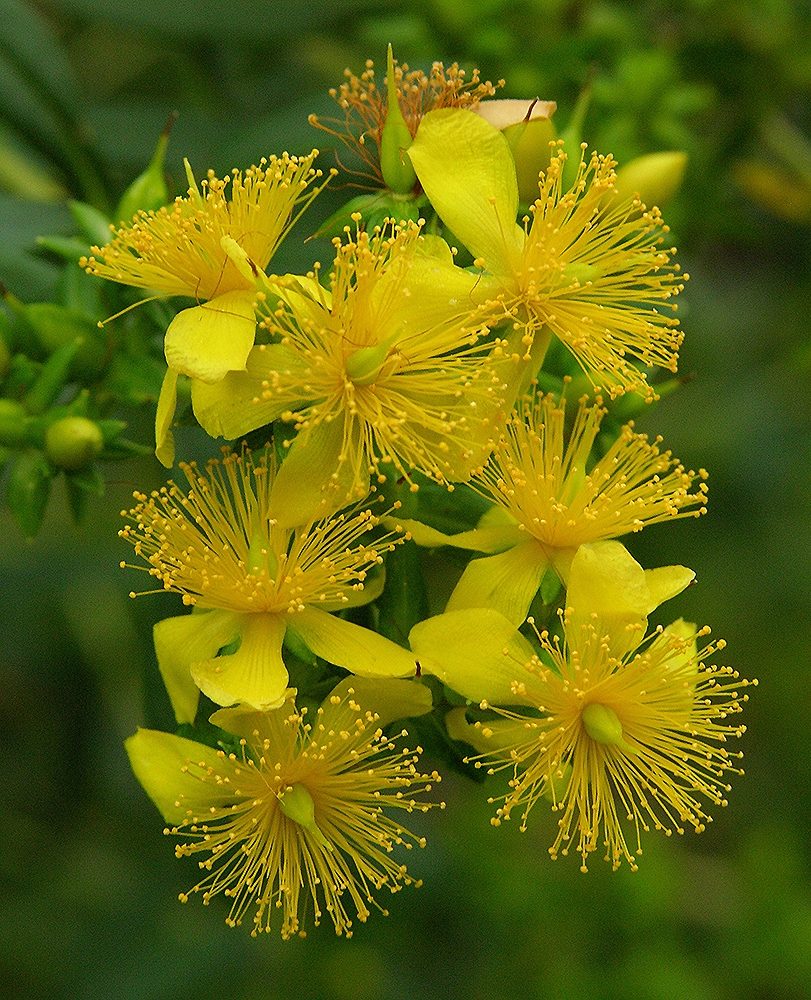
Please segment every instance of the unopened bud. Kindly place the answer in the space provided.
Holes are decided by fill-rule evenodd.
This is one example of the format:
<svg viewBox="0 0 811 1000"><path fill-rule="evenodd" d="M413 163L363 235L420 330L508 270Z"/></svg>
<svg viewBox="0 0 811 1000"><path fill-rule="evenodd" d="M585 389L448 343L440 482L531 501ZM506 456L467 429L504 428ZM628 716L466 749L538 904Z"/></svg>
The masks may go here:
<svg viewBox="0 0 811 1000"><path fill-rule="evenodd" d="M745 160L733 166L732 177L737 184L752 201L783 219L792 222L806 225L811 223L811 183L804 177L779 165L757 160Z"/></svg>
<svg viewBox="0 0 811 1000"><path fill-rule="evenodd" d="M380 156L381 173L386 184L395 194L406 195L412 191L417 181L417 177L410 160L404 153L412 145L412 137L399 105L394 68L392 48L389 44L387 56L387 114L381 137Z"/></svg>
<svg viewBox="0 0 811 1000"><path fill-rule="evenodd" d="M69 472L75 472L87 467L103 449L104 441L101 429L90 419L79 416L69 416L56 421L49 426L45 435L45 453L50 462L57 467Z"/></svg>
<svg viewBox="0 0 811 1000"><path fill-rule="evenodd" d="M649 154L635 158L617 169L615 188L622 200L631 200L636 194L647 207L657 206L661 208L665 204L677 193L682 184L687 162L687 153L680 151L668 151Z"/></svg>
<svg viewBox="0 0 811 1000"><path fill-rule="evenodd" d="M13 447L18 446L24 442L26 437L26 424L28 417L27 410L18 402L11 399L0 399L0 445Z"/></svg>
<svg viewBox="0 0 811 1000"><path fill-rule="evenodd" d="M128 225L139 210L145 211L156 210L167 203L169 196L164 174L164 162L170 131L177 115L171 115L159 139L151 161L148 166L130 185L125 192L114 214L115 221Z"/></svg>

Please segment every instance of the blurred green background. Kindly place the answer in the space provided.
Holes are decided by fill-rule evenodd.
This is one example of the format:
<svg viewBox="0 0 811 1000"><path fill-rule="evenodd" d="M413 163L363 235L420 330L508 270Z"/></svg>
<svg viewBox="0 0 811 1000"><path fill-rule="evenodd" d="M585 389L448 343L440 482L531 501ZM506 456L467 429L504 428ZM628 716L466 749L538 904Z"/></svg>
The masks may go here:
<svg viewBox="0 0 811 1000"><path fill-rule="evenodd" d="M195 882L193 862L177 862L158 815L129 772L121 742L140 724L168 725L150 642L151 625L179 609L167 595L128 600L134 575L119 570L118 514L135 488L149 489L164 480L154 460L106 467L107 490L81 531L70 527L63 503L52 504L39 538L24 543L6 510L0 513L0 994L10 997L158 1000L180 997L275 998L619 998L642 1000L790 1000L811 995L811 787L809 662L811 658L811 401L811 13L807 4L778 0L687 0L681 4L584 0L414 0L410 3L179 0L0 0L0 280L25 302L49 296L59 270L32 246L39 233L72 232L64 195L109 207L144 165L170 112L178 111L167 163L176 191L184 191L183 156L200 172L247 166L268 152L301 152L329 138L307 126L307 113L331 113L327 90L370 57L382 68L387 41L412 68L454 60L508 83L503 96L557 99L562 126L589 80L594 91L583 132L590 145L624 160L658 149L685 149L691 158L682 192L666 213L690 280L680 311L686 335L680 371L693 379L639 422L689 464L710 469L710 515L650 529L628 543L644 566L681 562L698 570L698 584L672 604L673 613L711 626L730 643L724 659L761 683L747 710L746 776L735 781L729 805L701 837L648 837L639 873L611 872L599 860L582 876L575 860L548 861L553 819L538 812L524 836L515 824L493 830L481 788L450 776L442 788L449 808L420 822L430 846L409 864L426 882L391 899L391 917L373 916L348 943L323 926L303 941L257 940L224 925L225 906L179 905L176 894ZM294 236L285 251L294 264L317 251ZM149 441L150 413L142 413L131 436Z"/></svg>

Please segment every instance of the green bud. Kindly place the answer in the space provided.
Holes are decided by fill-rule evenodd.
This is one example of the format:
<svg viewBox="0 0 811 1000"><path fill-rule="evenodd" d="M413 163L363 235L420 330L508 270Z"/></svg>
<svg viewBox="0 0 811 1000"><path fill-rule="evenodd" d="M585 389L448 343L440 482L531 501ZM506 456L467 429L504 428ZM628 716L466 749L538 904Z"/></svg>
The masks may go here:
<svg viewBox="0 0 811 1000"><path fill-rule="evenodd" d="M32 359L23 353L15 353L11 359L4 384L5 395L10 398L22 399L36 381L42 370L42 364Z"/></svg>
<svg viewBox="0 0 811 1000"><path fill-rule="evenodd" d="M14 447L21 445L26 440L26 423L28 419L27 410L18 402L11 399L0 399L0 444L7 446Z"/></svg>
<svg viewBox="0 0 811 1000"><path fill-rule="evenodd" d="M421 209L428 206L428 199L422 194L415 196L411 193L403 196L383 189L361 195L351 199L326 220L314 236L331 239L344 233L346 225L354 230L356 222L353 216L360 213L362 226L371 231L377 226L383 227L387 219L394 218L399 222L403 220L418 221Z"/></svg>
<svg viewBox="0 0 811 1000"><path fill-rule="evenodd" d="M286 789L284 793L279 796L279 804L283 813L311 834L319 845L330 851L334 850L331 843L324 836L316 824L314 812L314 805L311 795L304 785L296 783Z"/></svg>
<svg viewBox="0 0 811 1000"><path fill-rule="evenodd" d="M169 138L169 134L177 116L173 114L167 122L159 139L153 156L146 170L137 177L126 190L114 214L114 219L125 225L129 225L139 210L145 211L156 210L168 202L169 195L164 172L164 161Z"/></svg>
<svg viewBox="0 0 811 1000"><path fill-rule="evenodd" d="M52 464L68 472L76 472L90 465L102 450L104 445L102 430L90 419L79 416L68 416L56 421L49 426L45 435L45 454Z"/></svg>
<svg viewBox="0 0 811 1000"><path fill-rule="evenodd" d="M380 155L381 169L384 181L389 188L397 194L404 195L412 191L417 181L416 174L409 158L405 153L412 143L412 137L399 105L395 77L392 48L389 44L387 56L387 113L381 139Z"/></svg>
<svg viewBox="0 0 811 1000"><path fill-rule="evenodd" d="M54 352L80 338L82 342L71 366L71 376L85 380L93 380L98 377L105 360L107 351L107 335L100 330L97 324L81 312L55 303L43 302L21 305L16 311L34 331L39 342L48 352Z"/></svg>
<svg viewBox="0 0 811 1000"><path fill-rule="evenodd" d="M615 186L620 198L627 201L637 195L647 207L657 206L661 207L675 195L681 187L687 162L687 153L679 151L670 151L649 154L635 158L618 169Z"/></svg>

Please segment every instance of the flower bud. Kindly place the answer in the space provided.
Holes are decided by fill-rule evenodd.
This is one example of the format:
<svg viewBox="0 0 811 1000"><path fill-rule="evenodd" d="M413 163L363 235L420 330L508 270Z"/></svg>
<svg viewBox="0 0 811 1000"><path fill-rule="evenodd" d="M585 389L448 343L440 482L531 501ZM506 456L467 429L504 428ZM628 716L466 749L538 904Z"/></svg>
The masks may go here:
<svg viewBox="0 0 811 1000"><path fill-rule="evenodd" d="M655 206L661 207L675 195L681 187L687 162L687 153L680 151L666 151L640 156L621 166L617 171L615 188L621 199L628 200L637 195L647 207Z"/></svg>
<svg viewBox="0 0 811 1000"><path fill-rule="evenodd" d="M56 421L49 426L45 435L45 448L46 456L52 464L68 472L76 472L88 466L103 449L104 441L101 429L90 419L79 416L69 416Z"/></svg>
<svg viewBox="0 0 811 1000"><path fill-rule="evenodd" d="M735 182L752 201L786 221L808 225L811 221L811 184L803 177L781 166L753 159L740 162L733 167L732 175Z"/></svg>
<svg viewBox="0 0 811 1000"><path fill-rule="evenodd" d="M167 122L157 144L155 152L146 170L133 181L124 193L114 214L114 219L125 225L129 224L138 211L157 210L168 202L169 194L164 175L164 162L170 131L177 114L173 114Z"/></svg>
<svg viewBox="0 0 811 1000"><path fill-rule="evenodd" d="M28 415L24 407L17 401L10 399L0 399L0 445L15 447L23 443L26 437L26 423Z"/></svg>
<svg viewBox="0 0 811 1000"><path fill-rule="evenodd" d="M6 493L7 502L21 530L26 537L33 538L38 532L42 523L49 499L53 469L39 448L27 448L17 454L11 466Z"/></svg>
<svg viewBox="0 0 811 1000"><path fill-rule="evenodd" d="M23 400L28 413L36 415L44 413L56 400L69 378L69 372L73 361L84 343L83 338L77 337L57 348L43 365L36 379Z"/></svg>
<svg viewBox="0 0 811 1000"><path fill-rule="evenodd" d="M394 68L392 48L389 44L387 58L387 114L381 137L380 154L380 163L382 175L386 184L395 194L406 195L412 191L417 181L416 174L409 158L403 154L411 146L412 137L399 105Z"/></svg>
<svg viewBox="0 0 811 1000"><path fill-rule="evenodd" d="M550 118L556 108L555 102L519 99L485 100L472 110L502 132L509 145L515 163L520 201L524 203L533 203L538 196L538 177L549 165L551 152L549 143L556 138L556 130Z"/></svg>

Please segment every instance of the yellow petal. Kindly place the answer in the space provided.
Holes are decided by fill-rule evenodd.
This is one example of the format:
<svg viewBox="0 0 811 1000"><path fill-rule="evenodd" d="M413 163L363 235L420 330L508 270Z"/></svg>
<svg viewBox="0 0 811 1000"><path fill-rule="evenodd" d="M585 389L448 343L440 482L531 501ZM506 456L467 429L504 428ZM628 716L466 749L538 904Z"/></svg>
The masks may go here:
<svg viewBox="0 0 811 1000"><path fill-rule="evenodd" d="M219 649L231 642L237 635L241 616L236 613L217 609L208 612L196 613L166 619L157 623L153 631L154 643L160 671L178 723L191 723L195 719L200 691L191 676L190 668L192 663L214 657Z"/></svg>
<svg viewBox="0 0 811 1000"><path fill-rule="evenodd" d="M525 540L526 535L515 525L480 527L449 535L418 521L407 519L386 518L384 523L401 525L418 545L432 548L447 546L489 553L501 552Z"/></svg>
<svg viewBox="0 0 811 1000"><path fill-rule="evenodd" d="M175 414L177 403L177 386L178 374L169 368L163 381L158 401L156 413L155 428L156 447L155 452L157 459L167 468L171 468L174 463L175 451L174 438L170 428Z"/></svg>
<svg viewBox="0 0 811 1000"><path fill-rule="evenodd" d="M527 733L525 723L501 718L489 720L485 723L470 723L466 715L467 709L463 706L459 706L446 713L445 724L448 734L452 739L467 743L483 755L494 754L500 750L509 750L526 741Z"/></svg>
<svg viewBox="0 0 811 1000"><path fill-rule="evenodd" d="M237 290L218 296L206 303L181 311L172 321L166 333L164 348L167 363L173 370L208 383L218 382L229 371L244 370L249 353L254 343L256 323L253 305L255 298L255 291Z"/></svg>
<svg viewBox="0 0 811 1000"><path fill-rule="evenodd" d="M527 697L516 688L516 682L524 684L530 697L538 685L537 677L525 670L533 655L533 648L512 623L497 611L485 608L469 608L439 615L419 623L411 630L409 641L423 672L433 674L464 697L478 702L484 699L495 705L527 704ZM542 703L543 695L539 693L537 703Z"/></svg>
<svg viewBox="0 0 811 1000"><path fill-rule="evenodd" d="M300 435L295 438L274 480L270 501L270 510L281 527L293 527L305 524L312 520L328 516L347 504L353 493L360 499L369 491L369 472L365 469L365 481L354 482L352 472L347 463L342 460L344 439L344 419L339 418L328 422L323 422L304 437Z"/></svg>
<svg viewBox="0 0 811 1000"><path fill-rule="evenodd" d="M359 713L350 706L350 700L359 705L362 712L372 712L377 718L377 726L384 727L397 720L421 716L432 710L433 702L430 687L417 681L388 678L352 676L344 679L332 690L323 703L322 723L326 729L351 729L356 722Z"/></svg>
<svg viewBox="0 0 811 1000"><path fill-rule="evenodd" d="M678 595L695 581L696 576L695 572L684 566L676 565L663 567L645 571L646 582L648 586L650 596L648 610L648 614L664 602Z"/></svg>
<svg viewBox="0 0 811 1000"><path fill-rule="evenodd" d="M414 141L408 152L424 190L441 219L476 257L483 259L487 269L497 275L510 274L519 267L525 232L516 224L518 191L514 161L507 142L498 130L473 112L457 108L446 108L429 112L422 120Z"/></svg>
<svg viewBox="0 0 811 1000"><path fill-rule="evenodd" d="M317 608L306 607L301 611L289 616L288 627L299 636L312 652L333 664L340 666L358 675L370 677L406 677L415 675L417 669L414 654L377 633L339 618Z"/></svg>
<svg viewBox="0 0 811 1000"><path fill-rule="evenodd" d="M217 769L219 762L218 752L212 748L184 738L153 730L140 729L124 743L134 773L168 824L176 824L187 818L187 811L204 812L212 803L219 804L221 794L215 784L202 782L185 768L191 762Z"/></svg>
<svg viewBox="0 0 811 1000"><path fill-rule="evenodd" d="M601 541L580 546L572 561L566 596L566 604L569 615L566 627L566 635L572 649L578 649L589 628L593 627L600 637L609 636L611 654L620 657L636 648L644 636L650 599L650 594L643 569L622 544L616 541Z"/></svg>
<svg viewBox="0 0 811 1000"><path fill-rule="evenodd" d="M292 369L303 367L301 362L281 343L252 347L243 370L227 372L219 382L208 384L195 380L192 384L192 406L198 422L211 437L222 437L232 440L279 418L290 406L290 400L267 394L267 385L270 373L291 373L291 382L295 383L300 376L292 374Z"/></svg>
<svg viewBox="0 0 811 1000"><path fill-rule="evenodd" d="M239 615L241 643L236 652L192 664L191 673L200 690L219 705L229 705L241 702L261 710L279 707L285 701L288 684L288 673L281 656L281 649L286 629L285 616L267 613L255 613Z"/></svg>
<svg viewBox="0 0 811 1000"><path fill-rule="evenodd" d="M528 539L499 554L471 560L450 597L446 610L451 611L474 607L490 607L498 611L517 627L524 623L531 603L540 586L548 565L548 560L541 545L534 539Z"/></svg>

